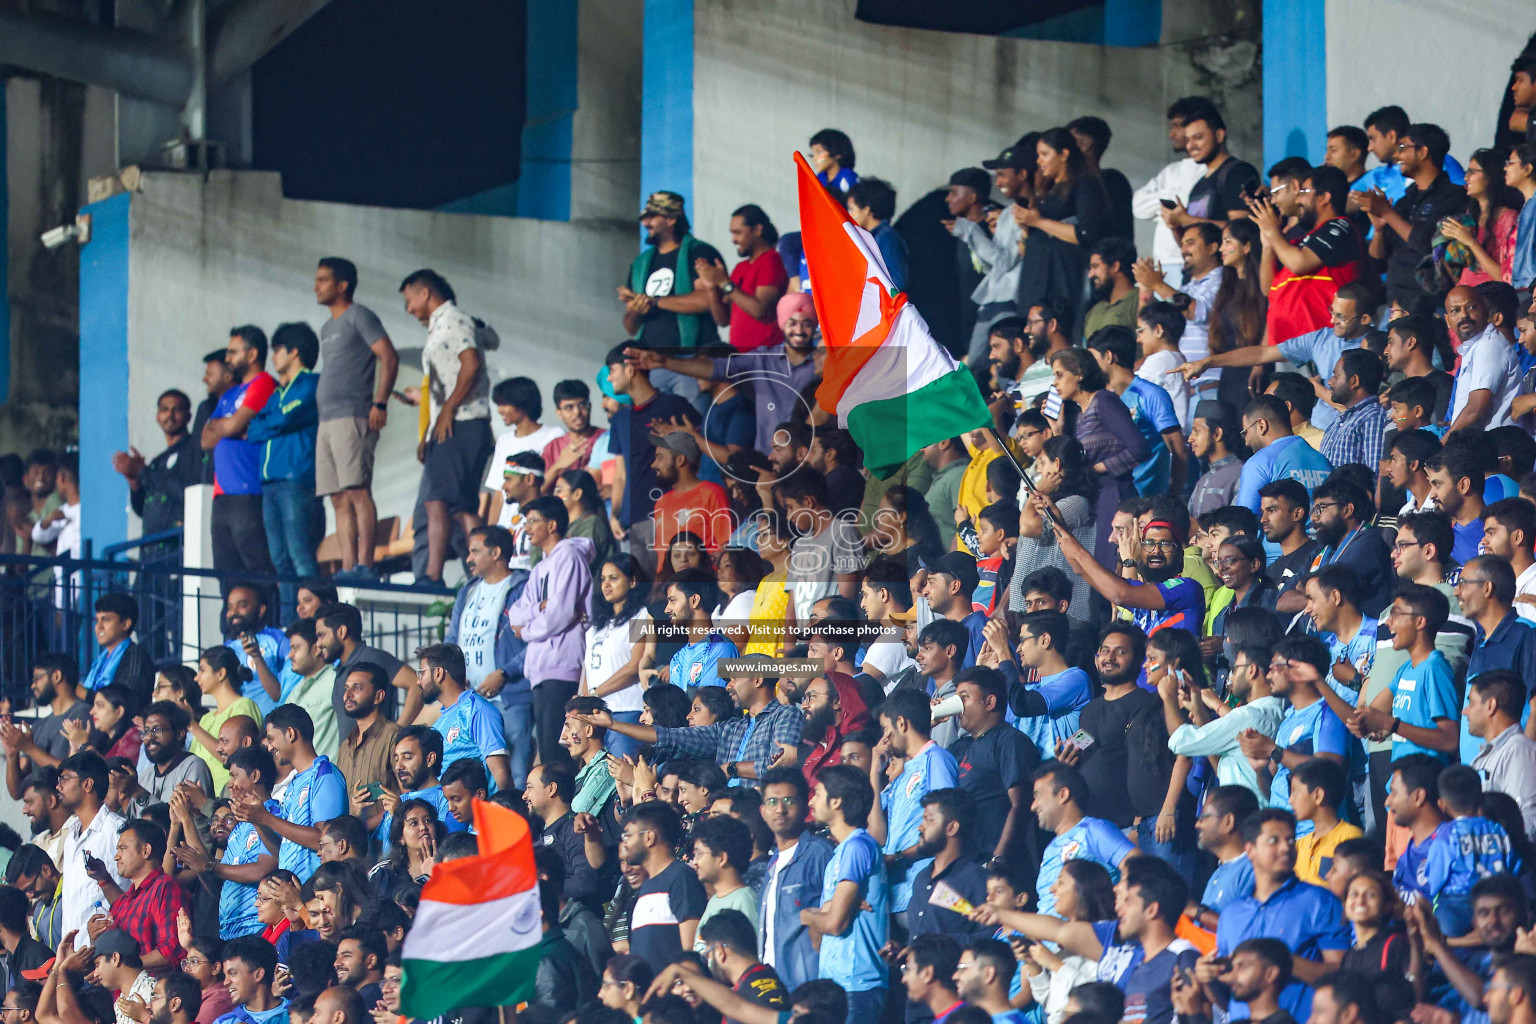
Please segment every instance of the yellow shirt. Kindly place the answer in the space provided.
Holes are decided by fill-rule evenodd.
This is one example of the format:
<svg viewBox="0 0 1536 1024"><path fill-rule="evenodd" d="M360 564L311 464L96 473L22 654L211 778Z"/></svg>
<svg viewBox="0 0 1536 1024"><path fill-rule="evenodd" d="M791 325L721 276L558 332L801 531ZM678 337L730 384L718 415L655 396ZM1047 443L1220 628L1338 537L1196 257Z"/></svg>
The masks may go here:
<svg viewBox="0 0 1536 1024"><path fill-rule="evenodd" d="M257 705L250 698L240 697L223 711L216 710L206 713L199 721L200 726L216 739L222 725L233 716L244 715L256 723L259 730L264 720ZM210 771L215 795L221 795L229 780L229 773L214 753L206 749L202 743L194 739L191 750L206 763Z"/></svg>
<svg viewBox="0 0 1536 1024"><path fill-rule="evenodd" d="M784 573L775 573L759 581L750 613L749 639L743 655L763 654L772 657L777 656L780 644L784 641L784 632L790 596L785 587Z"/></svg>
<svg viewBox="0 0 1536 1024"><path fill-rule="evenodd" d="M1341 821L1326 833L1320 836L1314 833L1296 838L1296 860L1295 873L1301 881L1320 886L1324 884L1322 880L1330 870L1334 851L1340 843L1363 836L1362 829L1350 823Z"/></svg>
<svg viewBox="0 0 1536 1024"><path fill-rule="evenodd" d="M989 449L975 453L961 477L958 494L958 501L969 513L973 523L978 520L981 512L989 503L986 498L987 480L987 466L1002 455L998 450ZM957 535L954 546L955 550L965 550L963 543Z"/></svg>
<svg viewBox="0 0 1536 1024"><path fill-rule="evenodd" d="M1314 425L1309 419L1300 426L1292 431L1320 453L1324 431Z"/></svg>

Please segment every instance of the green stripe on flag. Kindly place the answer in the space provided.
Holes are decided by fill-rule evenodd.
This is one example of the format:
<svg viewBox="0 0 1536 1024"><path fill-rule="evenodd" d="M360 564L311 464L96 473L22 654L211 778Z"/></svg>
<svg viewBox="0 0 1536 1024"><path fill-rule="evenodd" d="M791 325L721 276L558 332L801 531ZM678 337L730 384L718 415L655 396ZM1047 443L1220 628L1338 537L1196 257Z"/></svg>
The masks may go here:
<svg viewBox="0 0 1536 1024"><path fill-rule="evenodd" d="M915 452L928 445L980 428L990 427L993 421L970 371L961 366L905 396L861 403L848 413L848 429L864 454L865 466L877 477L884 479L901 467Z"/></svg>
<svg viewBox="0 0 1536 1024"><path fill-rule="evenodd" d="M447 962L413 959L404 960L401 993L401 1014L425 1022L462 1007L515 1005L529 1000L534 996L536 975L542 943L522 950L456 962Z"/></svg>

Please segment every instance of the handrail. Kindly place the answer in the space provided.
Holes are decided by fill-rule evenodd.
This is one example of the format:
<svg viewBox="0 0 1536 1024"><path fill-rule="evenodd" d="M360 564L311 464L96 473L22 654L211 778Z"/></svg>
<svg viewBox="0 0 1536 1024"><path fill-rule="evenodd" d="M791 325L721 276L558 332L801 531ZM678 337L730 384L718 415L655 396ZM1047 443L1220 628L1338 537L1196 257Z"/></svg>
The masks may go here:
<svg viewBox="0 0 1536 1024"><path fill-rule="evenodd" d="M174 527L169 529L135 539L107 546L102 552L103 558L110 561L116 560L118 555L135 548L174 540L179 541L183 535L182 527Z"/></svg>
<svg viewBox="0 0 1536 1024"><path fill-rule="evenodd" d="M68 571L81 570L121 573L125 571L219 579L237 579L241 581L268 584L298 584L303 582L303 578L241 572L220 572L216 570L86 558L76 559L5 554L0 554L0 566L15 565L35 569L55 567ZM380 582L342 584L353 589L391 593L452 595L454 590L445 586L438 587Z"/></svg>

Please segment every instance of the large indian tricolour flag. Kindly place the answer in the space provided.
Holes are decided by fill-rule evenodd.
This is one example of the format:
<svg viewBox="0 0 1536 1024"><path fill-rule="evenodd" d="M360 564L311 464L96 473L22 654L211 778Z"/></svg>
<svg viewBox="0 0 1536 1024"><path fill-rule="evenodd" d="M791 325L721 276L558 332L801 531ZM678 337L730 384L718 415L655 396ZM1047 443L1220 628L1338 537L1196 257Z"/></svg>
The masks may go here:
<svg viewBox="0 0 1536 1024"><path fill-rule="evenodd" d="M473 807L480 854L436 865L423 889L414 922L402 946L403 978L400 1012L411 1019L429 1020L464 1006L515 1005L529 1000L534 993L542 932L540 900L530 830L527 821L507 808L477 800Z"/></svg>
<svg viewBox="0 0 1536 1024"><path fill-rule="evenodd" d="M801 154L795 154L803 246L814 287L812 295L828 352L822 383L817 392L818 404L848 429L863 452L866 467L877 476L886 478L922 447L993 423L972 375L935 342L922 316L893 285L873 236L852 222L841 204L819 182Z"/></svg>

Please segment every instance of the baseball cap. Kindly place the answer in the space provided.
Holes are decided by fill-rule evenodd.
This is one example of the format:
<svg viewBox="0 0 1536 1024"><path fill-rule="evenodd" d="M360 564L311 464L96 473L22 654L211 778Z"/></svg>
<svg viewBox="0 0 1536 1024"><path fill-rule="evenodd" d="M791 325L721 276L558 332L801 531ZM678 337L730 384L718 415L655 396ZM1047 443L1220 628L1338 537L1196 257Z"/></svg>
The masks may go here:
<svg viewBox="0 0 1536 1024"><path fill-rule="evenodd" d="M1027 165L1027 153L1023 146L1017 143L1002 150L996 159L982 161L981 167L990 170L1004 169L1023 170Z"/></svg>
<svg viewBox="0 0 1536 1024"><path fill-rule="evenodd" d="M675 218L681 217L684 213L685 201L683 196L675 192L667 191L655 191L648 197L640 216L657 215Z"/></svg>
<svg viewBox="0 0 1536 1024"><path fill-rule="evenodd" d="M140 956L140 948L138 942L126 931L119 929L111 929L100 934L93 943L94 955L98 957L109 957L115 954L125 959L131 958L137 960Z"/></svg>
<svg viewBox="0 0 1536 1024"><path fill-rule="evenodd" d="M697 467L701 459L701 452L699 446L690 435L681 431L676 431L666 434L652 434L655 447L662 448L685 457L691 465Z"/></svg>
<svg viewBox="0 0 1536 1024"><path fill-rule="evenodd" d="M974 591L980 581L975 558L961 552L949 552L939 559L931 571L952 576L961 582L962 595L968 595Z"/></svg>
<svg viewBox="0 0 1536 1024"><path fill-rule="evenodd" d="M905 610L898 610L894 609L888 612L888 617L894 621L904 625L915 621L917 613L915 604Z"/></svg>
<svg viewBox="0 0 1536 1024"><path fill-rule="evenodd" d="M956 171L949 177L949 185L970 187L980 199L986 199L990 194L992 186L991 176L979 167L968 167Z"/></svg>

